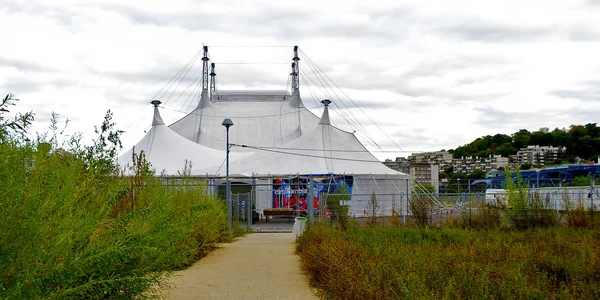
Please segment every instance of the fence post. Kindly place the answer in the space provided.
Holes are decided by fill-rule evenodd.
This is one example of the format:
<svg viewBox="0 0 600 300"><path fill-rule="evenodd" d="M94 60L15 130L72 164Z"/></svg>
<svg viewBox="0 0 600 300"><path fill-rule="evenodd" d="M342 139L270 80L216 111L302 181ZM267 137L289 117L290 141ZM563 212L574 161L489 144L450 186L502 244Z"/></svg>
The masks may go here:
<svg viewBox="0 0 600 300"><path fill-rule="evenodd" d="M557 215L557 220L560 217L557 203L558 193L556 190L553 194L555 210Z"/></svg>
<svg viewBox="0 0 600 300"><path fill-rule="evenodd" d="M406 216L408 211L409 195L409 180L407 177L406 182L406 203L404 203L402 204L403 218L403 224L406 224Z"/></svg>
<svg viewBox="0 0 600 300"><path fill-rule="evenodd" d="M591 221L592 229L594 226L594 186L595 182L594 175L592 175L590 185L591 189L590 193L591 207Z"/></svg>
<svg viewBox="0 0 600 300"><path fill-rule="evenodd" d="M311 175L308 185L309 185L308 190L308 197L307 201L308 201L307 205L309 212L308 211L309 224L312 225L314 224L314 180L312 176Z"/></svg>
<svg viewBox="0 0 600 300"><path fill-rule="evenodd" d="M250 192L250 194L247 205L248 215L248 229L251 229L251 227L253 220L254 210L256 206L255 199L256 199L255 194L256 196L256 179L253 175L252 180L252 188Z"/></svg>
<svg viewBox="0 0 600 300"><path fill-rule="evenodd" d="M530 196L531 198L530 181L528 177L527 182L528 187L527 192L527 215L530 216L531 214L531 205Z"/></svg>

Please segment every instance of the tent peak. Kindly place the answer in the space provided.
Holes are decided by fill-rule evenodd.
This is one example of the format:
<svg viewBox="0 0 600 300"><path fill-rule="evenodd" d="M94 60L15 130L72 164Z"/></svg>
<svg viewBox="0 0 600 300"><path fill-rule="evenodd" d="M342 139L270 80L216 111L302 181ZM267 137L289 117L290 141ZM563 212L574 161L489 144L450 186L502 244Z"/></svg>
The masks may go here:
<svg viewBox="0 0 600 300"><path fill-rule="evenodd" d="M201 94L200 101L197 108L200 109L204 108L210 105L210 99L209 95L208 90L202 90Z"/></svg>
<svg viewBox="0 0 600 300"><path fill-rule="evenodd" d="M158 109L158 105L162 104L160 103L162 102L158 100L154 100L150 102L154 107L154 114L153 119L152 126L159 125L165 125L165 124L161 117Z"/></svg>
<svg viewBox="0 0 600 300"><path fill-rule="evenodd" d="M328 107L331 102L331 100L327 99L325 99L320 102L324 105L324 110L321 118L319 124L330 125L331 125L329 116Z"/></svg>
<svg viewBox="0 0 600 300"><path fill-rule="evenodd" d="M300 93L298 89L294 90L293 89L292 96L290 102L290 106L298 108L303 107L304 107L304 105L300 96Z"/></svg>

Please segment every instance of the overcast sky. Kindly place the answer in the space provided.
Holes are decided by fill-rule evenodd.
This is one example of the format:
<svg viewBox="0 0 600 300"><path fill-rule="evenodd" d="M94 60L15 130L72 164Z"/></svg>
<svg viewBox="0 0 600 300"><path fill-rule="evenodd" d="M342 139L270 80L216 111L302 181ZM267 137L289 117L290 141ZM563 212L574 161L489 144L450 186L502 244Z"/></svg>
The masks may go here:
<svg viewBox="0 0 600 300"><path fill-rule="evenodd" d="M455 148L485 134L512 133L520 129L536 130L542 127L555 128L598 121L600 113L600 1L415 1L401 4L397 1L209 1L34 0L20 1L0 0L0 90L1 94L14 93L20 100L19 111L33 110L36 114L35 131L45 131L52 111L72 120L68 132L81 131L88 138L93 138L93 126L100 124L107 109L114 111L117 126L127 130L123 141L126 147L132 146L150 126L152 110L148 103L157 93L205 44L217 66L217 89L288 89L292 45L301 47L301 92L306 106L319 115L318 101L328 94L336 104L332 116L339 127L352 130L339 115L355 116L380 149L360 136L369 149L399 152L373 152L380 159L406 156L413 152ZM194 106L193 99L181 93L201 72L199 60L176 92L163 96L163 117L169 124ZM308 63L308 57L340 87L336 94L318 86L318 77ZM222 46L283 46L279 47L226 47Z"/></svg>

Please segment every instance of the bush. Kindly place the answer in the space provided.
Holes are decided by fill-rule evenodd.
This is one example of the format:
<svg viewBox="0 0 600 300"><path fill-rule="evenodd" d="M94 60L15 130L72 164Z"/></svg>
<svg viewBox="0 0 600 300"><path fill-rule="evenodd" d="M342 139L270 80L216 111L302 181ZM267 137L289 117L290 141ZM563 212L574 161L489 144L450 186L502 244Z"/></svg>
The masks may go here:
<svg viewBox="0 0 600 300"><path fill-rule="evenodd" d="M432 215L433 201L425 195L412 195L409 201L409 207L414 223L419 227L424 227L432 225Z"/></svg>
<svg viewBox="0 0 600 300"><path fill-rule="evenodd" d="M466 214L468 215L463 214L457 222L452 220L446 224L451 226L449 227L457 226L461 228L466 228L488 230L496 229L501 227L503 222L503 216L502 212L504 208L500 206L492 205L481 205L478 210L474 213Z"/></svg>
<svg viewBox="0 0 600 300"><path fill-rule="evenodd" d="M507 214L513 226L518 229L524 229L538 227L545 227L557 224L558 222L554 213L549 207L550 200L548 195L545 199L542 199L539 193L530 193L524 183L521 174L517 171L516 184L512 179L509 173L506 174L506 190L508 201L508 206Z"/></svg>
<svg viewBox="0 0 600 300"><path fill-rule="evenodd" d="M15 138L5 129L0 140L0 217L0 298L19 299L58 298L92 299L105 298L140 298L161 285L171 270L183 268L205 254L226 237L226 208L223 203L207 196L202 186L194 189L166 188L148 169L143 154L138 157L134 176L117 176L114 164L115 148L118 144L118 134L107 116L93 145L87 148L55 149L52 143L41 140L30 142Z"/></svg>
<svg viewBox="0 0 600 300"><path fill-rule="evenodd" d="M308 229L299 240L297 249L301 259L302 268L309 274L311 285L316 286L324 299L405 299L545 299L566 298L597 299L600 295L600 235L593 230L558 227L523 231L507 231L503 230L475 231L459 229L451 229L403 227L354 227L346 231L337 230L333 227L316 225Z"/></svg>

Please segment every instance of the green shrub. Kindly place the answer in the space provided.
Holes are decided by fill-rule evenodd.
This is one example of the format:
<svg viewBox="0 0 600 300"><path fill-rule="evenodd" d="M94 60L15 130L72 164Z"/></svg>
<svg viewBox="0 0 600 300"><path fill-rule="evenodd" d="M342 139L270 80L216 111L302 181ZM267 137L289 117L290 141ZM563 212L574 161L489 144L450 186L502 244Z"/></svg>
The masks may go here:
<svg viewBox="0 0 600 300"><path fill-rule="evenodd" d="M114 130L108 113L93 146L79 147L64 150L55 148L56 143L39 139L34 142L17 139L4 127L0 141L0 241L0 298L17 299L57 298L80 299L119 298L139 298L159 287L172 270L185 267L209 251L226 237L226 208L222 202L207 196L203 187L181 189L164 186L149 170L142 154L137 157L133 176L118 176L114 162L119 132Z"/></svg>
<svg viewBox="0 0 600 300"><path fill-rule="evenodd" d="M419 227L426 227L432 225L432 215L433 201L426 195L414 195L410 197L409 203L409 207L414 223Z"/></svg>

